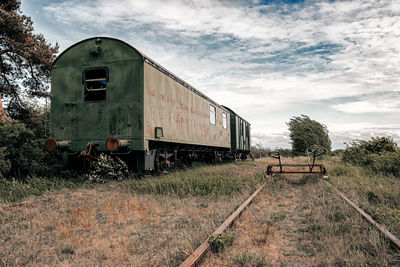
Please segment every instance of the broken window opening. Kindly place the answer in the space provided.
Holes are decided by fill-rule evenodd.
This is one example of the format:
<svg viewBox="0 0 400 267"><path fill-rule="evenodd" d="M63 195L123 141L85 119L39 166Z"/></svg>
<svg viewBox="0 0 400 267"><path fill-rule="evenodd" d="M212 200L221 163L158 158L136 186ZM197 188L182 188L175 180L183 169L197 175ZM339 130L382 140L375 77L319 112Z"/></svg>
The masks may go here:
<svg viewBox="0 0 400 267"><path fill-rule="evenodd" d="M104 67L100 68L96 68L88 69L84 71L84 82L85 86L84 97L84 101L101 101L106 99L106 86L109 79L108 74L108 68Z"/></svg>

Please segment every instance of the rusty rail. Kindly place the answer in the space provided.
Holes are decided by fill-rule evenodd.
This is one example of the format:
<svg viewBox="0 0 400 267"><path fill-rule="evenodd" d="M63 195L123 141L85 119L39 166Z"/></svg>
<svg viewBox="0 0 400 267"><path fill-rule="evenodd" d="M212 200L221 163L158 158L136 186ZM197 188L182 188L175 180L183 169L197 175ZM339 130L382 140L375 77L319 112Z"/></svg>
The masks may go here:
<svg viewBox="0 0 400 267"><path fill-rule="evenodd" d="M229 227L232 223L241 213L246 207L263 188L265 186L266 182L265 182L246 200L225 220L223 224L218 227L209 238L202 243L180 266L181 267L189 267L194 265L203 255L210 246L211 245L209 241L211 237L222 233L225 229Z"/></svg>
<svg viewBox="0 0 400 267"><path fill-rule="evenodd" d="M398 238L389 231L384 225L380 224L377 222L368 214L357 205L349 199L334 186L330 183L326 181L329 185L333 187L341 198L363 216L368 222L377 227L377 228L384 236L390 240L399 248L400 248L400 239Z"/></svg>

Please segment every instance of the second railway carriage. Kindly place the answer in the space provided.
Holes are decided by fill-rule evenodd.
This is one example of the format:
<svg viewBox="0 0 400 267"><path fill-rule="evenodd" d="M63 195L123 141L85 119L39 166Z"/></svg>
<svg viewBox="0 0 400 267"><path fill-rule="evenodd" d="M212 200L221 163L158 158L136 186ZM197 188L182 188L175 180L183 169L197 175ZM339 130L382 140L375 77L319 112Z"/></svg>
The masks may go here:
<svg viewBox="0 0 400 267"><path fill-rule="evenodd" d="M245 159L250 153L251 148L250 135L250 124L245 120L229 108L224 106L230 113L230 117L231 139L231 150L234 155L238 158Z"/></svg>
<svg viewBox="0 0 400 267"><path fill-rule="evenodd" d="M240 118L230 110L221 106L125 42L113 38L97 37L84 40L75 44L66 50L57 58L52 67L50 132L51 136L45 143L46 150L50 152L57 150L66 152L71 159L82 157L90 158L101 152L116 154L124 158L134 168L141 170L152 170L161 164L169 164L169 160L180 160L190 162L196 159L215 161L235 157L237 152L244 153L239 149L250 149L249 133L243 147L240 138L235 149L231 149L231 124L237 122L231 117Z"/></svg>

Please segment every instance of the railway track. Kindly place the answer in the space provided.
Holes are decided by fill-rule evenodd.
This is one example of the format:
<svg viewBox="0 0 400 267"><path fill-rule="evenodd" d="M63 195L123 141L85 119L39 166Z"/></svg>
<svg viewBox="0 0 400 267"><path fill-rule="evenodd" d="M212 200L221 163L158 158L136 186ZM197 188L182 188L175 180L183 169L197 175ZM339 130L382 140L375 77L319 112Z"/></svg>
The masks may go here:
<svg viewBox="0 0 400 267"><path fill-rule="evenodd" d="M194 265L204 254L210 246L211 245L210 241L210 237L223 233L224 230L229 227L232 223L242 212L252 201L264 187L267 183L265 182L259 186L252 195L245 200L224 222L224 223L219 226L207 240L205 240L179 267L189 267Z"/></svg>
<svg viewBox="0 0 400 267"><path fill-rule="evenodd" d="M326 181L336 192L345 202L353 208L370 223L376 227L381 233L395 245L400 249L400 239L391 233L387 228L387 227L377 222L367 213L363 210L357 205L343 194L337 188L327 181Z"/></svg>
<svg viewBox="0 0 400 267"><path fill-rule="evenodd" d="M230 226L233 222L244 210L261 191L266 185L267 181L266 181L258 187L251 196L247 198L213 233L179 266L182 267L187 267L194 266L202 257L206 252L211 245L212 236L213 237L222 233ZM337 194L349 205L353 208L365 219L371 224L375 226L382 234L396 246L400 249L400 239L391 233L387 228L387 227L377 222L368 214L352 201L348 198L326 179L324 180L327 184L334 189Z"/></svg>

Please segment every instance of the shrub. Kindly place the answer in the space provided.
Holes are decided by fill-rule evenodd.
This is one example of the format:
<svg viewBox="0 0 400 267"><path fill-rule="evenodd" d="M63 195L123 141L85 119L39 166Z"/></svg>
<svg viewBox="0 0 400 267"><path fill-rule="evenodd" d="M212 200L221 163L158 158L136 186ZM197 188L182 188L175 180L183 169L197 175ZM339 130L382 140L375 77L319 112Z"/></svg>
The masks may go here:
<svg viewBox="0 0 400 267"><path fill-rule="evenodd" d="M389 137L376 137L368 141L360 140L350 143L350 146L347 147L343 153L342 156L343 161L351 163L356 165L365 166L370 164L373 162L372 155L380 155L385 152L394 152L398 150L397 144Z"/></svg>
<svg viewBox="0 0 400 267"><path fill-rule="evenodd" d="M109 180L117 180L119 181L127 178L129 174L128 167L125 162L117 157L114 158L105 154L100 154L97 160L93 164L93 168L88 174L88 182L93 183L104 183Z"/></svg>
<svg viewBox="0 0 400 267"><path fill-rule="evenodd" d="M211 246L211 250L218 253L221 252L223 252L229 247L233 244L234 236L232 233L223 233L215 236L211 236L209 239L209 241Z"/></svg>
<svg viewBox="0 0 400 267"><path fill-rule="evenodd" d="M400 177L400 150L396 143L389 137L377 137L367 141L358 141L351 143L342 154L342 160L346 162L361 166L366 167L373 171L375 173L381 173L385 175L390 175Z"/></svg>
<svg viewBox="0 0 400 267"><path fill-rule="evenodd" d="M5 153L6 148L4 147L0 147L0 179L5 177L9 172L11 168L11 166L10 161L6 158Z"/></svg>
<svg viewBox="0 0 400 267"><path fill-rule="evenodd" d="M47 173L46 154L43 150L43 146L44 140L36 137L33 131L27 128L25 124L18 121L11 121L9 122L0 122L0 165L5 167L1 169L2 176L11 179L12 177L19 178L27 177L29 175Z"/></svg>
<svg viewBox="0 0 400 267"><path fill-rule="evenodd" d="M397 151L393 152L386 152L379 155L375 155L371 156L371 159L372 163L370 167L373 172L378 173L382 173L382 174L391 176L400 177L400 150L398 149Z"/></svg>

